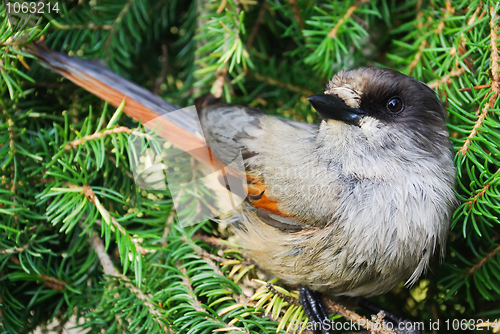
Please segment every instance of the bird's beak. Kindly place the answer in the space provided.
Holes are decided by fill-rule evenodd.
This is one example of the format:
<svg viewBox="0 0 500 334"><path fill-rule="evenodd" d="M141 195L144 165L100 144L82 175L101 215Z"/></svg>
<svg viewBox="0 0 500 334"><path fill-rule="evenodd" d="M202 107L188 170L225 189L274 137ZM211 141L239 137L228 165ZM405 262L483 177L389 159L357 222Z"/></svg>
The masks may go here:
<svg viewBox="0 0 500 334"><path fill-rule="evenodd" d="M308 99L312 106L318 113L323 120L333 119L334 120L342 121L346 123L359 126L360 119L367 114L358 109L347 106L343 100L337 96L325 94L319 95L311 95Z"/></svg>

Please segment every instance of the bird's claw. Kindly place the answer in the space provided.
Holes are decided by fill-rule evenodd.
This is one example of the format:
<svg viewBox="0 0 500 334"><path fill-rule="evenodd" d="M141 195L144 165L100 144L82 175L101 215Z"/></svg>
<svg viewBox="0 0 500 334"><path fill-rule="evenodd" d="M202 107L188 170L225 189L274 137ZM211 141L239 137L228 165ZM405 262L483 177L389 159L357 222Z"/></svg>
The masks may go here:
<svg viewBox="0 0 500 334"><path fill-rule="evenodd" d="M299 300L304 310L310 321L314 323L314 327L319 330L324 334L330 334L329 327L330 329L330 320L327 313L322 304L321 299L321 294L308 288L303 286L298 286L299 294Z"/></svg>

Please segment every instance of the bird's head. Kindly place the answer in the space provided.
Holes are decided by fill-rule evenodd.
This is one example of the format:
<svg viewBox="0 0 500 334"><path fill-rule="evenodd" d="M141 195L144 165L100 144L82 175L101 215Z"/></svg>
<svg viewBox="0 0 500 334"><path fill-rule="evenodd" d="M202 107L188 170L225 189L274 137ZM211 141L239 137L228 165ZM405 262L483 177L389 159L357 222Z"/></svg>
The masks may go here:
<svg viewBox="0 0 500 334"><path fill-rule="evenodd" d="M310 103L323 120L320 131L326 141L340 136L355 145L363 145L363 140L372 148L399 148L412 151L417 150L435 155L445 149L449 151L449 142L445 119L446 115L445 109L433 90L423 83L413 78L394 70L375 68L361 68L354 70L341 72L334 76L327 86L324 94L309 97Z"/></svg>

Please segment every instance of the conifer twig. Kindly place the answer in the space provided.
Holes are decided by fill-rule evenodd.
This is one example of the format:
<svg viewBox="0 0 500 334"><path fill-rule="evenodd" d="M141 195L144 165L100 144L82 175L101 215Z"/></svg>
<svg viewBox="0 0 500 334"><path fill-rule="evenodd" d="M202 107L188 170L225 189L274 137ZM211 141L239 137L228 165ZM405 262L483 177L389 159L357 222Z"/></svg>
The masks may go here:
<svg viewBox="0 0 500 334"><path fill-rule="evenodd" d="M98 210L104 218L105 222L109 222L115 228L124 236L128 235L127 234L126 230L118 223L115 217L110 215L108 211L104 208L96 198L95 194L88 184L83 187L84 193L86 197ZM137 240L131 237L131 240L135 247L137 251L144 255L149 252L149 253L154 252L154 250L148 249L143 248Z"/></svg>
<svg viewBox="0 0 500 334"><path fill-rule="evenodd" d="M336 24L328 34L327 36L330 38L334 39L337 37L337 33L338 29L342 26L344 22L350 18L356 9L360 7L361 5L369 2L369 0L358 0L355 4L350 7L349 8L344 15Z"/></svg>
<svg viewBox="0 0 500 334"><path fill-rule="evenodd" d="M133 130L129 128L124 126L102 131L103 132L97 132L91 135L86 136L82 138L74 140L65 146L65 150L68 150L76 148L81 144L91 140L96 140L111 134L121 133L132 134L139 137L144 137L151 141L152 137L150 135L136 130Z"/></svg>
<svg viewBox="0 0 500 334"><path fill-rule="evenodd" d="M197 311L209 314L207 310L203 307L201 302L197 298L195 290L194 290L190 279L187 273L186 267L180 269L183 275L183 285L187 288L189 292L188 297L190 300L194 309ZM222 326L224 328L216 330L218 329L212 331L215 332L223 332L229 330L233 330L240 331L246 334L250 334L249 332L241 328L235 327L218 320L211 317L206 317L206 320L216 323Z"/></svg>
<svg viewBox="0 0 500 334"><path fill-rule="evenodd" d="M481 198L491 186L491 184L490 183L486 183L488 184L484 185L480 192L477 193L473 198L473 199L466 202L464 204L469 206L469 209L471 209L473 204L477 202L479 198ZM499 168L496 173L498 173L500 170Z"/></svg>
<svg viewBox="0 0 500 334"><path fill-rule="evenodd" d="M250 35L246 44L246 49L249 50L252 48L253 44L261 25L268 6L267 2L264 2L261 6L257 17Z"/></svg>
<svg viewBox="0 0 500 334"><path fill-rule="evenodd" d="M475 86L471 88L472 87L466 87L458 89L458 91L462 92L465 91L469 91L482 89L491 87L491 84L484 84L486 85L481 85Z"/></svg>
<svg viewBox="0 0 500 334"><path fill-rule="evenodd" d="M161 237L163 239L167 238L170 230L170 228L175 217L175 210L172 209L170 212L166 222L165 227L163 233ZM161 243L163 247L167 247L167 241L162 241Z"/></svg>
<svg viewBox="0 0 500 334"><path fill-rule="evenodd" d="M96 31L97 30L111 30L113 27L113 25L97 25L92 22L90 22L87 24L64 25L56 23L54 25L57 29L62 30L73 30L71 29L79 30L83 30L88 29Z"/></svg>
<svg viewBox="0 0 500 334"><path fill-rule="evenodd" d="M311 91L285 82L280 81L276 79L262 75L258 73L252 72L248 72L252 77L256 79L278 87L285 88L296 93L298 93L304 96L309 96L314 94L315 93Z"/></svg>
<svg viewBox="0 0 500 334"><path fill-rule="evenodd" d="M98 256L100 262L104 272L106 275L116 277L123 281L125 286L131 293L135 293L137 298L142 301L147 308L149 313L153 316L153 320L157 323L162 330L168 333L173 333L172 329L160 320L163 318L162 314L158 311L156 306L150 301L150 296L146 295L143 291L131 283L128 277L118 272L118 271L114 266L112 260L106 252L102 241L98 235L94 234L90 237L89 242Z"/></svg>
<svg viewBox="0 0 500 334"><path fill-rule="evenodd" d="M323 295L322 301L329 311L329 313L340 314L342 317L351 321L366 329L371 330L376 333L387 334L396 334L396 332L390 329L386 329L385 330L386 326L382 326L373 321L369 320L365 317L360 315L355 312L348 309L342 305Z"/></svg>
<svg viewBox="0 0 500 334"><path fill-rule="evenodd" d="M434 34L437 35L441 34L445 26L445 19L453 14L455 10L451 5L450 1L446 1L446 8L442 18L434 30ZM421 42L419 46L418 50L409 66L409 76L415 68L419 62L422 55L425 49L428 45L427 39L425 37ZM419 21L419 28L421 29L423 26L422 21ZM422 11L418 12L417 16L422 16ZM418 7L420 10L421 3L419 3Z"/></svg>
<svg viewBox="0 0 500 334"><path fill-rule="evenodd" d="M47 275L40 274L39 276L44 280L43 283L46 286L54 290L61 290L65 288L67 284L67 283L63 281Z"/></svg>
<svg viewBox="0 0 500 334"><path fill-rule="evenodd" d="M29 246L29 244L27 244L21 247L14 247L6 249L0 250L0 254L12 254L21 253L25 251Z"/></svg>
<svg viewBox="0 0 500 334"><path fill-rule="evenodd" d="M418 64L423 53L423 52L428 44L426 39L424 38L421 43L418 49L418 51L415 55L413 60L412 61L409 66L409 70L408 75L411 75L417 64Z"/></svg>
<svg viewBox="0 0 500 334"><path fill-rule="evenodd" d="M292 7L293 13L294 11L294 16L300 27L303 28L303 20L300 11L300 9L298 8L296 0L289 0L290 3Z"/></svg>
<svg viewBox="0 0 500 334"><path fill-rule="evenodd" d="M14 127L14 123L12 119L4 109L3 112L8 118L7 122L8 124L8 132L9 142L8 140L10 150L8 154L12 156L15 160L16 150L15 141L16 133ZM16 189L17 185L15 176L16 170L16 164L14 163L12 171L11 180L10 192L12 193L12 201L14 204L11 204L11 208L15 208L15 205L17 202L16 193ZM17 226L18 222L18 214L16 211L13 216L14 220L14 226Z"/></svg>
<svg viewBox="0 0 500 334"><path fill-rule="evenodd" d="M266 285L266 289L271 292L277 295L281 298L283 299L291 305L300 306L301 306L300 302L296 299L291 296L283 294L275 288L273 284L268 282Z"/></svg>
<svg viewBox="0 0 500 334"><path fill-rule="evenodd" d="M447 84L451 84L453 80L454 77L458 77L466 72L466 70L462 68L460 68L456 70L453 70L446 75L440 79L429 83L428 86L433 89L437 88L442 84L446 83Z"/></svg>
<svg viewBox="0 0 500 334"><path fill-rule="evenodd" d="M471 268L469 269L468 274L472 274L478 270L485 264L494 256L499 253L500 253L500 245L499 245L484 257L475 265Z"/></svg>
<svg viewBox="0 0 500 334"><path fill-rule="evenodd" d="M61 290L65 288L67 284L66 282L50 276L38 273L37 274L38 277L43 280L42 284L54 290ZM19 265L21 264L20 260L15 256L11 255L9 259L12 263Z"/></svg>
<svg viewBox="0 0 500 334"><path fill-rule="evenodd" d="M161 68L159 73L154 83L153 90L152 88L153 93L158 94L160 90L161 86L164 81L168 68L168 61L169 59L168 54L168 50L167 46L164 42L161 46L162 51L161 62Z"/></svg>
<svg viewBox="0 0 500 334"><path fill-rule="evenodd" d="M492 50L491 53L491 90L493 93L485 104L478 118L466 140L462 146L458 151L464 156L468 153L472 140L478 132L478 130L484 120L488 114L489 110L493 108L499 94L499 69L500 71L499 56L497 42L499 38L498 31L498 26L493 18L499 14L495 12L495 8L492 4L490 8L491 21L490 19L490 42Z"/></svg>
<svg viewBox="0 0 500 334"><path fill-rule="evenodd" d="M112 37L117 31L119 25L123 18L129 10L132 5L134 2L134 0L129 0L123 7L122 9L114 21L113 21L109 34L104 43L104 47L106 50L106 60L109 60L110 56L110 50L109 46L111 43Z"/></svg>

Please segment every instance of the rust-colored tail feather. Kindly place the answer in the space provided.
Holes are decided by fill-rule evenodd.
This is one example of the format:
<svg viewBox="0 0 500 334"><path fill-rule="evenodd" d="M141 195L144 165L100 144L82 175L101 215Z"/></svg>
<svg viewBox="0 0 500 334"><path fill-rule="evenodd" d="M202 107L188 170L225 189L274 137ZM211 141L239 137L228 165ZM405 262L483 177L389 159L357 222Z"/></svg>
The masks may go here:
<svg viewBox="0 0 500 334"><path fill-rule="evenodd" d="M50 50L43 43L30 43L25 48L26 52L35 56L41 63L52 71L60 74L86 90L107 101L117 108L125 98L124 113L145 125L152 124L156 125L160 136L169 141L176 147L189 153L198 160L213 165L208 150L201 148L207 145L200 137L201 130L196 119L186 114L170 113L180 108L168 103L151 92L115 74L104 65L94 61L85 60L68 56L62 53Z"/></svg>

